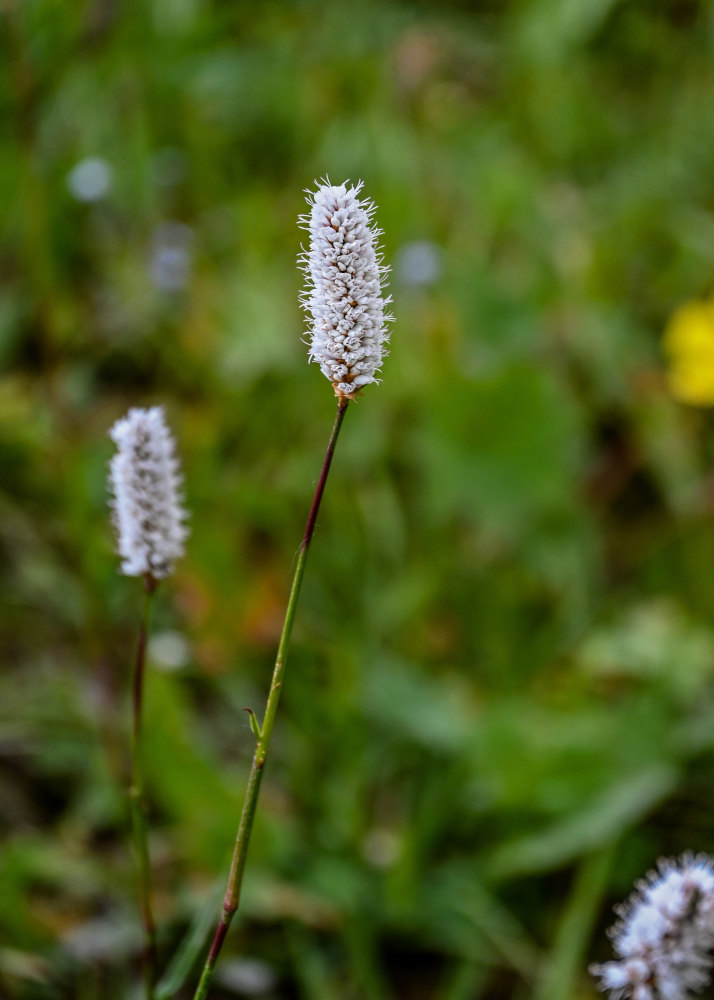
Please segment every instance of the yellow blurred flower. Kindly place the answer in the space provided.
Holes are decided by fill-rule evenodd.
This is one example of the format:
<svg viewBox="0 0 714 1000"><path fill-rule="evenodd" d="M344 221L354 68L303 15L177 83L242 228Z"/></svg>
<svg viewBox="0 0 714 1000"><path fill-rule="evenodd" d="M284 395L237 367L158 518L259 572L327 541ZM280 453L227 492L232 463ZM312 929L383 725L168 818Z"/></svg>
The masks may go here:
<svg viewBox="0 0 714 1000"><path fill-rule="evenodd" d="M714 406L714 298L707 300L692 301L679 308L672 316L665 330L663 341L664 350L668 360L667 382L670 393L679 401L696 406Z"/></svg>

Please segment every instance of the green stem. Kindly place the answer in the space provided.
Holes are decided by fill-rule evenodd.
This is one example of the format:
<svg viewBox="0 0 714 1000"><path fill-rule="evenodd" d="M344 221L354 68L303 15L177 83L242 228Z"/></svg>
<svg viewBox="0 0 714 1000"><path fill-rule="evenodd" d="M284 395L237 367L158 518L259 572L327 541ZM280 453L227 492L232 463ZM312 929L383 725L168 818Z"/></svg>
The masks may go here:
<svg viewBox="0 0 714 1000"><path fill-rule="evenodd" d="M339 433L349 400L341 396L321 472L307 522L297 561L277 654L262 727L256 744L243 805L223 906L223 910L193 1000L204 1000L208 993L216 963L231 922L239 905L242 882L263 772L270 746L290 640L308 553L322 497Z"/></svg>
<svg viewBox="0 0 714 1000"><path fill-rule="evenodd" d="M144 785L142 731L143 699L146 648L153 596L158 582L148 573L145 577L145 596L139 632L132 682L131 778L129 792L134 846L136 855L139 897L145 940L143 960L146 1000L151 1000L157 968L156 930L153 913L151 895L151 884L146 811L144 799Z"/></svg>

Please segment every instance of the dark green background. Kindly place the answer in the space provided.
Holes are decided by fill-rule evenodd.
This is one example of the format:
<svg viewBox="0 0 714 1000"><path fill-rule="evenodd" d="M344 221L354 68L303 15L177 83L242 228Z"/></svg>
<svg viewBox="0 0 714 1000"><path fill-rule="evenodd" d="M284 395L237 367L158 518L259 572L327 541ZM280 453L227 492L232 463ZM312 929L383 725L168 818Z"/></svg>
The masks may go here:
<svg viewBox="0 0 714 1000"><path fill-rule="evenodd" d="M244 705L262 710L293 563L334 411L332 391L301 343L298 215L315 177L362 179L378 205L396 319L382 383L349 408L314 542L249 863L244 903L225 953L215 999L245 996L251 973L268 1000L584 1000L595 995L585 967L609 954L610 907L662 853L714 849L714 430L706 413L678 407L664 390L660 333L676 305L711 291L714 274L714 10L703 0L551 0L428 3L13 0L2 13L0 392L0 994L16 1000L122 1000L136 995L135 878L125 836L127 693L141 585L118 574L106 508L107 429L129 406L164 403L180 446L192 532L186 557L159 594L148 693L152 843L164 960L225 876L252 744ZM166 221L190 226L190 268L183 289L157 288L151 262ZM71 195L67 176L86 157L102 157L113 171L106 197L86 204ZM439 268L428 283L415 284L407 250L427 240ZM166 633L179 633L186 654L166 664Z"/></svg>

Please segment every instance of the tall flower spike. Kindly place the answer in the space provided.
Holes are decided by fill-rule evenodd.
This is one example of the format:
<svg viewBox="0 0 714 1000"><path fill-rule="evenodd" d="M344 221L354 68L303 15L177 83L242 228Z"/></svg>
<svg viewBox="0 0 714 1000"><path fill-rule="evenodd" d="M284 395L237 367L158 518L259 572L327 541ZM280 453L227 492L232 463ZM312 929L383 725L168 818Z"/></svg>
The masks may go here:
<svg viewBox="0 0 714 1000"><path fill-rule="evenodd" d="M686 1000L709 983L714 941L714 859L704 854L695 856L688 853L677 859L663 859L658 862L658 869L637 884L637 890L625 904L615 909L620 919L609 932L619 960L592 966L589 972L600 978L600 988L609 992L611 1000Z"/></svg>
<svg viewBox="0 0 714 1000"><path fill-rule="evenodd" d="M349 180L336 187L326 181L308 194L309 214L300 217L300 223L310 233L310 247L300 257L308 287L301 297L301 305L308 315L310 342L309 356L332 383L339 398L353 398L364 385L377 381L376 374L381 366L388 334L386 324L394 318L385 311L391 299L383 294L388 269L383 263L378 243L381 231L373 225L374 203L358 197L363 182L348 187Z"/></svg>
<svg viewBox="0 0 714 1000"><path fill-rule="evenodd" d="M167 577L172 571L174 561L183 555L188 530L183 523L187 515L181 506L179 492L181 481L174 442L166 423L163 408L155 407L148 409L132 409L112 426L110 434L118 449L110 464L110 486L113 496L111 504L119 554L122 558L121 571L128 576L148 575L157 580Z"/></svg>

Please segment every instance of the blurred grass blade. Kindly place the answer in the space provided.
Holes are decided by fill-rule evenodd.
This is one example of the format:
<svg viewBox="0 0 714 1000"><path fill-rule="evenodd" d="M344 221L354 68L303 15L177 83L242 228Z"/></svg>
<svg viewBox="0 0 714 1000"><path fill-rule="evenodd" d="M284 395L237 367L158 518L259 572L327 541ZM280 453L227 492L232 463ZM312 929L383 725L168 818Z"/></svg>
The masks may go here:
<svg viewBox="0 0 714 1000"><path fill-rule="evenodd" d="M533 1000L568 1000L576 995L575 985L584 973L586 963L584 956L601 901L614 856L614 844L610 844L602 850L585 859L577 872L570 897L563 911L554 944L540 980L533 994Z"/></svg>
<svg viewBox="0 0 714 1000"><path fill-rule="evenodd" d="M444 864L426 884L423 905L425 929L433 940L444 946L458 949L464 957L483 966L504 965L517 972L525 981L534 981L543 960L541 949L531 935L509 908L505 905L480 882L481 873L477 862L456 860Z"/></svg>
<svg viewBox="0 0 714 1000"><path fill-rule="evenodd" d="M500 878L544 872L572 862L578 856L595 850L604 843L611 841L644 817L676 788L680 773L675 766L664 763L655 763L608 786L601 795L580 811L569 814L546 829L508 841L495 850L488 862L488 870L492 877Z"/></svg>
<svg viewBox="0 0 714 1000"><path fill-rule="evenodd" d="M154 1000L170 1000L185 983L203 952L207 939L215 921L223 888L221 880L217 880L214 885L204 906L199 911L154 991Z"/></svg>
<svg viewBox="0 0 714 1000"><path fill-rule="evenodd" d="M478 1000L482 995L488 979L489 970L485 965L467 959L460 961L444 992L439 994L439 1000Z"/></svg>
<svg viewBox="0 0 714 1000"><path fill-rule="evenodd" d="M300 994L303 1000L340 1000L338 991L333 982L328 963L312 932L305 926L292 923L287 928L288 945L292 959L295 978L300 987Z"/></svg>

